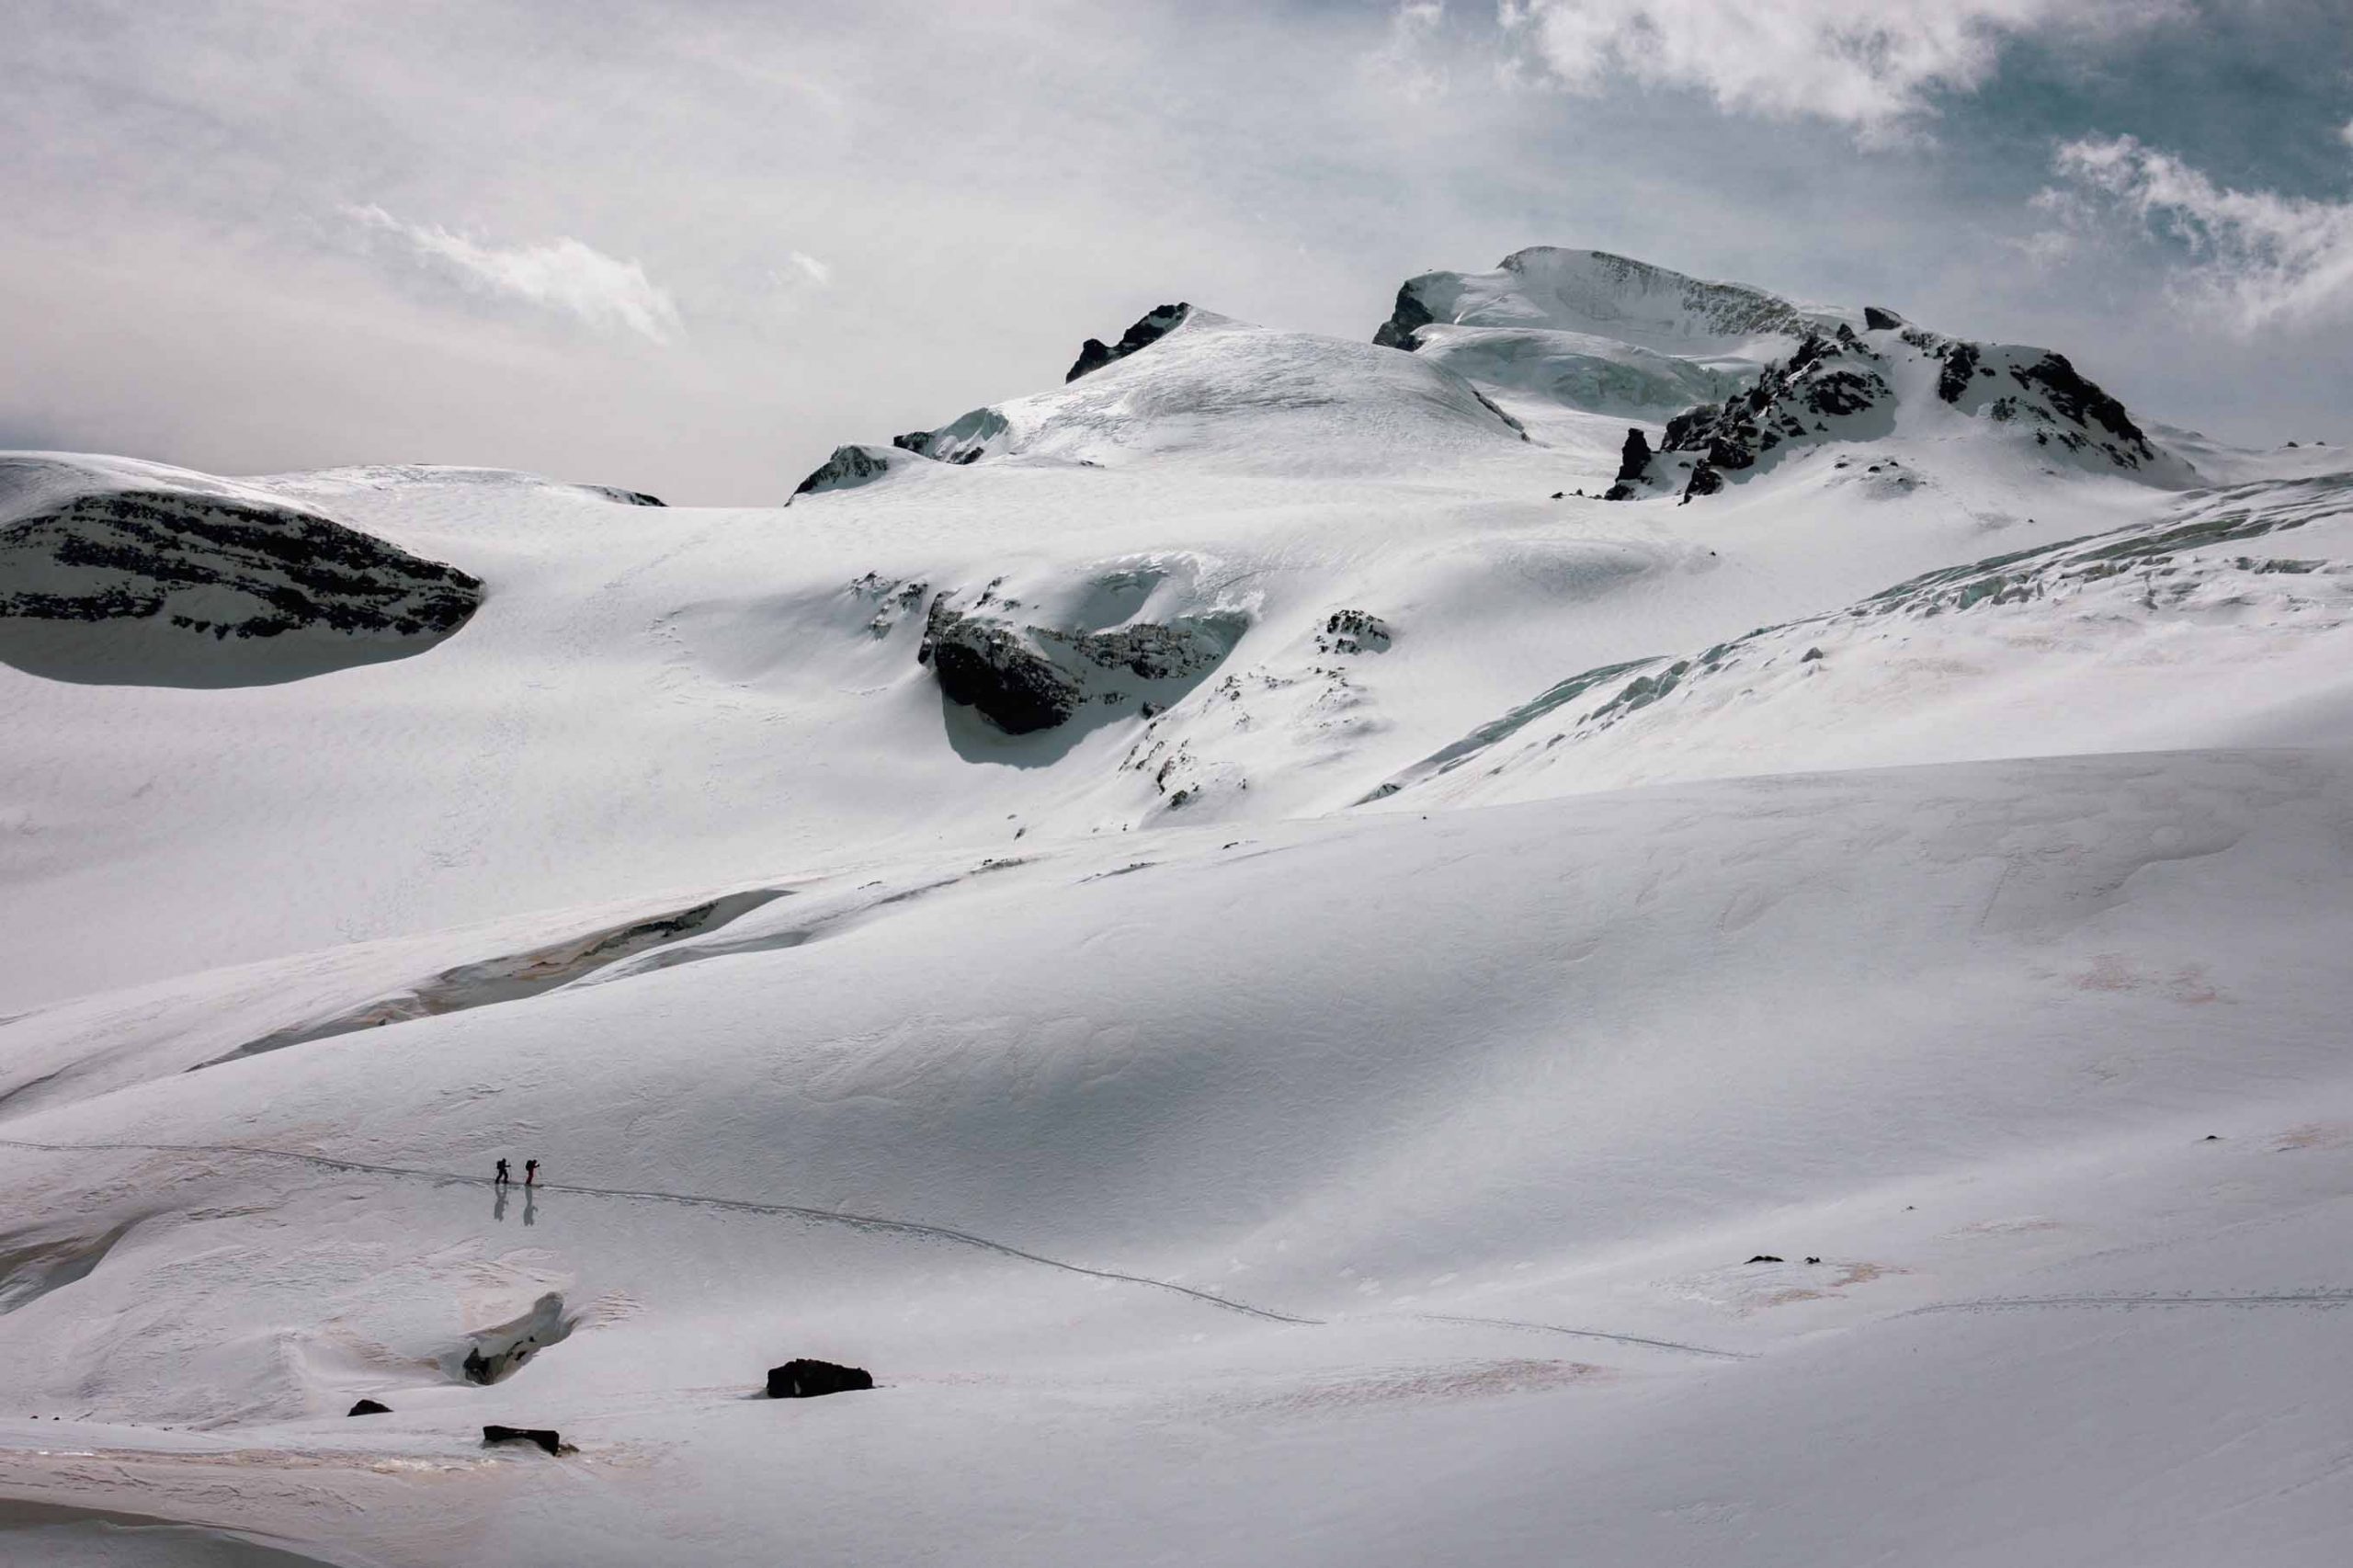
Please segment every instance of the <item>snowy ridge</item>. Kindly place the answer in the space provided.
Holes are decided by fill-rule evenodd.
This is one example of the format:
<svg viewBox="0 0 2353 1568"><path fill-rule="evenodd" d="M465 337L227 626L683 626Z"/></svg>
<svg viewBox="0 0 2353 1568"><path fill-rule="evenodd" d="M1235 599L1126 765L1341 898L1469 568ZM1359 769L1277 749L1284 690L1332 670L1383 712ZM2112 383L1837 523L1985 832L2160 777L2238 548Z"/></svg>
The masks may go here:
<svg viewBox="0 0 2353 1568"><path fill-rule="evenodd" d="M1251 468L1306 460L1318 466L1372 461L1396 467L1396 445L1422 448L1526 437L1516 422L1460 377L1437 366L1398 360L1360 345L1258 327L1187 306L1179 319L1138 345L1074 376L1067 387L969 413L944 426L895 438L901 449L956 464L1004 457L1079 463L1117 463L1145 455L1189 454Z"/></svg>
<svg viewBox="0 0 2353 1568"><path fill-rule="evenodd" d="M1741 284L1711 282L1603 252L1537 246L1512 254L1488 273L1430 272L1402 285L1392 318L1376 332L1374 342L1389 347L1415 348L1419 329L1431 324L1551 330L1590 335L1667 352L1743 354L1759 339L1793 339L1823 320L1768 293Z"/></svg>

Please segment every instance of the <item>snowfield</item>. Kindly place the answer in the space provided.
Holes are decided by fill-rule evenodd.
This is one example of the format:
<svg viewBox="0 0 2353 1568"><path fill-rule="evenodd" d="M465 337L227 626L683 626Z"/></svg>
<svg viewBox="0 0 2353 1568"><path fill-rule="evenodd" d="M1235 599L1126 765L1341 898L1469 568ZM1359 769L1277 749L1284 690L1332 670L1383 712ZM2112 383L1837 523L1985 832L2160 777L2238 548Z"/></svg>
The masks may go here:
<svg viewBox="0 0 2353 1568"><path fill-rule="evenodd" d="M787 506L720 512L490 471L385 467L233 482L380 553L478 579L480 608L426 645L323 671L256 643L235 685L0 657L0 1562L77 1563L1503 1563L2311 1564L2353 1551L2353 1438L2335 1390L2353 1363L2353 463L2234 450L2143 421L2156 460L2096 464L1939 397L1882 325L1591 253L1542 250L1408 283L1378 347L1169 312L1053 389L901 437L859 431ZM1655 449L1669 414L1736 397L1840 327L1893 369L1888 419L1808 437L1715 493L1606 501L1631 419ZM798 1356L870 1369L874 1392L773 1402L765 1371ZM560 1430L567 1453L482 1444L487 1423ZM541 1161L540 1186L494 1188L497 1158Z"/></svg>

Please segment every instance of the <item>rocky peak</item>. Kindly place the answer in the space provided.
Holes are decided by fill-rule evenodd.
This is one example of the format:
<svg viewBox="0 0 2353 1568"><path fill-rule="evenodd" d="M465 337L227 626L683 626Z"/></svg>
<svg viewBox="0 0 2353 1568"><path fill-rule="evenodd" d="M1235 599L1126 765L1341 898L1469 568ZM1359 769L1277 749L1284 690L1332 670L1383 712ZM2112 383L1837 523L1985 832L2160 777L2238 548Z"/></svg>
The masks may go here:
<svg viewBox="0 0 2353 1568"><path fill-rule="evenodd" d="M1066 383L1152 345L1183 322L1191 309L1188 303L1182 301L1154 308L1130 326L1116 345L1108 346L1097 337L1086 339L1078 358L1065 376Z"/></svg>
<svg viewBox="0 0 2353 1568"><path fill-rule="evenodd" d="M1758 467L1785 447L1837 440L1868 440L1893 433L1902 397L1936 403L2029 436L2037 446L2064 451L2097 469L2146 472L2161 482L2187 474L2187 467L2153 446L2119 401L2077 371L2063 356L2040 348L1963 341L1907 324L1893 312L1870 306L1862 334L1843 324L1831 332L1807 332L1789 358L1768 365L1753 384L1731 397L1688 409L1668 421L1659 452L1690 454L1686 498L1720 490L1727 478ZM1630 499L1661 478L1648 462L1638 475L1621 473L1610 497Z"/></svg>

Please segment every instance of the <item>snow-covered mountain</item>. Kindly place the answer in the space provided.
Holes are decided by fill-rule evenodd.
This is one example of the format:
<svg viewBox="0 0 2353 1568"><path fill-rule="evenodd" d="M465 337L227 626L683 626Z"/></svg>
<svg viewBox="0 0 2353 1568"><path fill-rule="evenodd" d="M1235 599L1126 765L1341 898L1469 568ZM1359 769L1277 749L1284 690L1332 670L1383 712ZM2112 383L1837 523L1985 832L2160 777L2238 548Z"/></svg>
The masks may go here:
<svg viewBox="0 0 2353 1568"><path fill-rule="evenodd" d="M837 449L782 509L662 508L637 493L483 470L392 466L231 481L97 457L0 458L0 1560L114 1562L2307 1562L2353 1548L2336 1418L2353 1092L2340 1041L2353 915L2353 468L2330 446L2248 453L2154 423L2052 350L1984 344L1587 252L1541 249L1408 282L1377 343L1347 343L1160 304L1039 392ZM751 1396L799 1356L871 1369L876 1391L783 1403ZM573 1453L482 1447L484 1424L558 1429ZM543 1163L529 1191L488 1185L496 1158Z"/></svg>

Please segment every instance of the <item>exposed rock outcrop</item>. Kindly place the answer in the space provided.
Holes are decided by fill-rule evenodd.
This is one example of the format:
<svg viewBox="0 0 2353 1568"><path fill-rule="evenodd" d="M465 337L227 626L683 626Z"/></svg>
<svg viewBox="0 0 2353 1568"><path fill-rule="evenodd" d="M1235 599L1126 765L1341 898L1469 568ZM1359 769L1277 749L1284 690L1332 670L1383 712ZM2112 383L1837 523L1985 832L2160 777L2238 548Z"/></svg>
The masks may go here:
<svg viewBox="0 0 2353 1568"><path fill-rule="evenodd" d="M1647 476L1653 455L1647 437L1639 427L1630 427L1621 452L1621 461L1611 487L1605 493L1604 499L1613 501L1630 499L1639 494L1637 487Z"/></svg>
<svg viewBox="0 0 2353 1568"><path fill-rule="evenodd" d="M1937 394L1945 403L2003 424L2017 423L2034 433L2038 444L2053 445L2127 471L2178 464L2155 448L2120 401L2081 374L2063 354L2040 348L1967 342L1917 328L1905 328L1899 336L1903 344L1940 364Z"/></svg>
<svg viewBox="0 0 2353 1568"><path fill-rule="evenodd" d="M1428 307L1423 302L1420 293L1421 279L1416 278L1401 286L1396 295L1392 317L1377 328L1373 338L1374 344L1412 352L1420 347L1416 335L1420 327L1432 324L1434 318Z"/></svg>
<svg viewBox="0 0 2353 1568"><path fill-rule="evenodd" d="M1085 693L1077 680L1028 643L1016 629L998 619L953 608L945 594L932 603L917 660L931 666L944 694L951 700L975 709L1009 734L1023 734L1057 726L1074 715Z"/></svg>
<svg viewBox="0 0 2353 1568"><path fill-rule="evenodd" d="M1722 491L1724 482L1722 472L1709 460L1703 458L1693 465L1681 499L1688 501L1695 497L1713 494Z"/></svg>
<svg viewBox="0 0 2353 1568"><path fill-rule="evenodd" d="M567 1450L556 1430L524 1428L491 1424L483 1426L483 1442L486 1447L515 1443L527 1443L540 1448L552 1457Z"/></svg>
<svg viewBox="0 0 2353 1568"><path fill-rule="evenodd" d="M714 930L786 893L781 890L752 889L618 926L603 927L557 941L453 967L359 1004L305 1020L249 1041L189 1071L390 1024L522 1000L654 950L687 937Z"/></svg>
<svg viewBox="0 0 2353 1568"><path fill-rule="evenodd" d="M889 472L894 456L892 450L859 444L848 444L835 448L827 460L801 481L793 493L794 497L862 486L881 478Z"/></svg>
<svg viewBox="0 0 2353 1568"><path fill-rule="evenodd" d="M975 462L995 447L1009 432L1008 421L997 408L987 406L971 411L936 430L911 432L892 437L894 449L951 464L965 465Z"/></svg>
<svg viewBox="0 0 2353 1568"><path fill-rule="evenodd" d="M1116 345L1108 346L1096 337L1085 340L1078 358L1066 374L1065 382L1071 381L1150 346L1183 322L1190 307L1183 301L1160 306L1137 320L1126 331Z"/></svg>
<svg viewBox="0 0 2353 1568"><path fill-rule="evenodd" d="M347 1412L347 1417L354 1417L392 1413L391 1407L372 1399L361 1398Z"/></svg>
<svg viewBox="0 0 2353 1568"><path fill-rule="evenodd" d="M1670 420L1660 450L1697 455L1686 496L1711 493L1704 470L1720 481L1756 467L1784 447L1812 442L1870 439L1894 430L1899 386L1921 389L1933 384L1937 400L1961 412L2031 434L2036 444L2074 453L2096 467L2145 472L2162 482L2188 475L2187 466L2154 447L2120 402L2081 375L2063 356L2039 348L1967 342L1904 324L1893 312L1872 307L1868 336L1842 324L1832 334L1810 333L1787 359L1768 366L1754 385L1734 397L1692 408Z"/></svg>
<svg viewBox="0 0 2353 1568"><path fill-rule="evenodd" d="M1314 639L1317 652L1347 655L1386 652L1392 644L1394 633L1385 621L1370 612L1353 609L1334 610Z"/></svg>
<svg viewBox="0 0 2353 1568"><path fill-rule="evenodd" d="M527 1363L540 1349L568 1338L575 1321L566 1313L561 1293L550 1292L540 1296L529 1312L513 1320L475 1333L457 1369L468 1382L488 1385L498 1381Z"/></svg>
<svg viewBox="0 0 2353 1568"><path fill-rule="evenodd" d="M949 699L978 710L1008 734L1025 734L1062 725L1089 701L1117 706L1198 678L1224 660L1247 626L1239 613L1220 611L1181 615L1165 622L1135 620L1100 631L1033 624L1016 617L1020 603L1000 597L994 583L965 604L945 592L932 601L917 661L930 666Z"/></svg>
<svg viewBox="0 0 2353 1568"><path fill-rule="evenodd" d="M810 1398L845 1392L867 1391L874 1388L874 1380L868 1370L815 1359L796 1358L767 1371L765 1392L770 1398Z"/></svg>
<svg viewBox="0 0 2353 1568"><path fill-rule="evenodd" d="M1879 371L1879 356L1847 327L1836 337L1810 334L1787 361L1768 366L1756 383L1738 396L1687 411L1668 422L1661 450L1699 453L1716 472L1747 470L1783 443L1831 433L1829 423L1885 406L1892 410L1894 392ZM1710 489L1695 488L1686 494L1709 494ZM1881 434L1877 429L1848 434Z"/></svg>
<svg viewBox="0 0 2353 1568"><path fill-rule="evenodd" d="M1976 345L1964 342L1954 342L1946 347L1941 356L1943 362L1938 383L1938 397L1947 403L1957 404L1971 388L1978 367L1979 352Z"/></svg>
<svg viewBox="0 0 2353 1568"><path fill-rule="evenodd" d="M138 627L164 639L80 638L97 669L109 653L127 655L129 663L87 676L189 685L244 684L221 657L285 642L293 674L420 652L461 627L483 600L482 582L455 567L423 559L292 500L249 486L156 465L26 455L0 457L0 657L39 628ZM56 654L68 667L39 671L76 679L70 648ZM248 679L287 678L264 662Z"/></svg>

